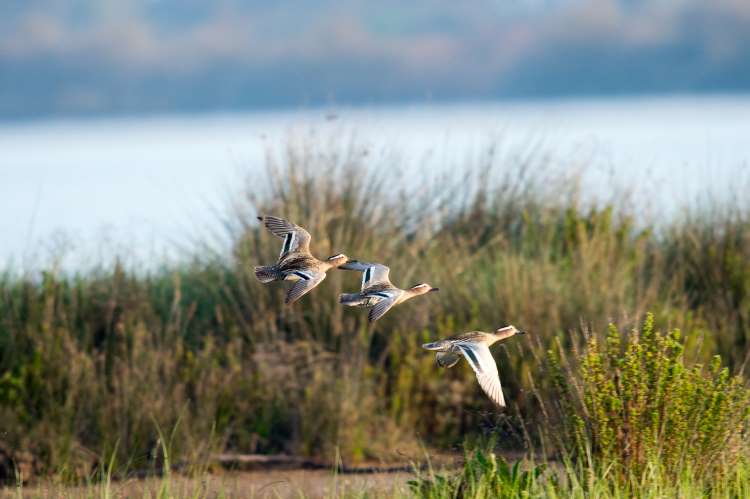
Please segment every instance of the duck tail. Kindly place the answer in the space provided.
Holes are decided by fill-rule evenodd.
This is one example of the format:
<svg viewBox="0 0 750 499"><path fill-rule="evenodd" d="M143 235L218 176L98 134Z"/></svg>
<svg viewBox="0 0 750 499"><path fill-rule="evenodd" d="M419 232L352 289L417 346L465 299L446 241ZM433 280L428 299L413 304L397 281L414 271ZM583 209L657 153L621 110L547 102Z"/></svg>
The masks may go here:
<svg viewBox="0 0 750 499"><path fill-rule="evenodd" d="M266 283L281 279L282 277L280 272L273 266L255 266L255 275L258 280L262 283Z"/></svg>
<svg viewBox="0 0 750 499"><path fill-rule="evenodd" d="M423 344L422 347L425 349L430 350L445 351L450 345L450 343L444 340L440 340L440 341Z"/></svg>
<svg viewBox="0 0 750 499"><path fill-rule="evenodd" d="M357 293L344 293L339 295L339 302L344 305L351 306L360 306L363 302L361 294Z"/></svg>

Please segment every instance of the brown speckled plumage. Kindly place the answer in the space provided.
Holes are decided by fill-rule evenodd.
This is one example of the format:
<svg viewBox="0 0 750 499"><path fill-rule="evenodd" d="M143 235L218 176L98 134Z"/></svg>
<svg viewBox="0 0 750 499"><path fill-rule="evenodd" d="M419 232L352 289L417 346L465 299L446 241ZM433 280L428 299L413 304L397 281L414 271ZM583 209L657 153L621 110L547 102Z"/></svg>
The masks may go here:
<svg viewBox="0 0 750 499"><path fill-rule="evenodd" d="M311 253L309 247L311 236L306 230L283 219L276 217L267 216L258 218L269 231L284 241L277 263L273 265L255 267L255 274L257 279L264 283L287 280L296 281L294 285L288 291L285 302L289 304L299 299L314 288L324 280L328 270L341 266L349 260L345 255L339 254L322 261L314 257Z"/></svg>

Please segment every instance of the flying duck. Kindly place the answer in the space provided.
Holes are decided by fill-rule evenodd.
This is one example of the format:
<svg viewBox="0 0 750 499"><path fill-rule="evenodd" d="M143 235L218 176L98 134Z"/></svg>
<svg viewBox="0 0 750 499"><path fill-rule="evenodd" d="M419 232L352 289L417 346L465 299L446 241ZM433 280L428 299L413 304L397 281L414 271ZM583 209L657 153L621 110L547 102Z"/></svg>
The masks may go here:
<svg viewBox="0 0 750 499"><path fill-rule="evenodd" d="M283 239L284 241L277 263L267 266L255 266L255 277L262 283L268 283L274 281L293 281L296 283L289 289L284 303L291 304L313 289L325 279L327 270L339 267L347 262L348 258L342 254L336 254L323 261L316 258L311 254L309 247L311 236L306 230L281 218L270 216L259 217L258 218L271 233Z"/></svg>
<svg viewBox="0 0 750 499"><path fill-rule="evenodd" d="M340 303L348 306L367 307L372 307L368 316L369 322L374 322L380 318L394 306L419 295L440 290L425 283L418 284L408 289L401 289L394 286L389 279L390 269L385 265L374 263L368 263L351 260L339 268L346 270L354 270L363 272L361 291L357 293L349 293L341 294L339 298Z"/></svg>
<svg viewBox="0 0 750 499"><path fill-rule="evenodd" d="M517 335L526 333L510 325L499 329L492 333L474 331L460 334L440 341L424 344L423 348L437 352L436 361L439 366L445 368L452 368L460 359L460 355L464 356L475 372L479 383L484 392L500 407L506 407L496 363L490 351L490 346L496 342Z"/></svg>

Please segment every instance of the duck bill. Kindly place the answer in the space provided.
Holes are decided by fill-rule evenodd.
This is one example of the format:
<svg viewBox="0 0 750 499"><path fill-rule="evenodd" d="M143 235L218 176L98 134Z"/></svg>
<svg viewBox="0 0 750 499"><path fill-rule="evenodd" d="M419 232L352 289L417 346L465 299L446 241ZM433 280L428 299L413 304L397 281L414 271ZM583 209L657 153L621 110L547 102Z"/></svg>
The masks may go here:
<svg viewBox="0 0 750 499"><path fill-rule="evenodd" d="M441 290L438 288L433 288L428 292L437 292Z"/></svg>

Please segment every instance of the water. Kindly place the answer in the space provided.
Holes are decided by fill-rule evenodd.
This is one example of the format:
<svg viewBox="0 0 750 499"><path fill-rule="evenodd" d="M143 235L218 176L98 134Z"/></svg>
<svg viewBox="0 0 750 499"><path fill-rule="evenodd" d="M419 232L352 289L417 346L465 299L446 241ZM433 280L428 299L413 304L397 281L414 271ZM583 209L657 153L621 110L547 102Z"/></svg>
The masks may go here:
<svg viewBox="0 0 750 499"><path fill-rule="evenodd" d="M592 194L611 184L634 190L635 201L668 218L683 206L697 202L709 192L721 197L746 182L750 151L750 96L609 99L421 106L259 113L55 121L0 125L0 265L26 269L48 264L58 256L63 267L77 268L121 254L133 265L148 265L166 258L179 258L179 248L194 237L205 237L244 175L263 166L265 150L281 147L291 136L313 132L327 138L350 134L379 150L394 151L413 174L429 159L443 169L459 164L495 140L508 152L541 142L563 169L591 163L584 186Z"/></svg>

